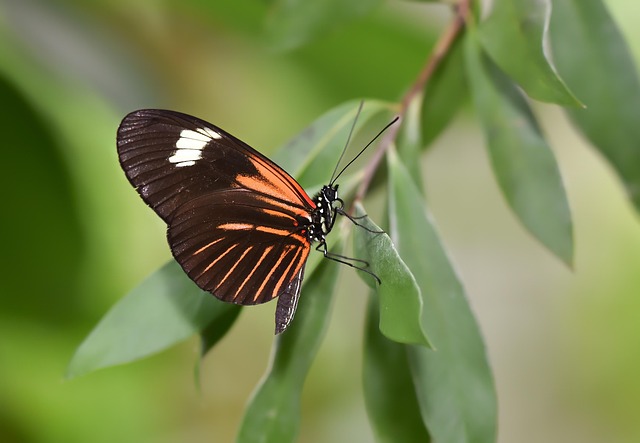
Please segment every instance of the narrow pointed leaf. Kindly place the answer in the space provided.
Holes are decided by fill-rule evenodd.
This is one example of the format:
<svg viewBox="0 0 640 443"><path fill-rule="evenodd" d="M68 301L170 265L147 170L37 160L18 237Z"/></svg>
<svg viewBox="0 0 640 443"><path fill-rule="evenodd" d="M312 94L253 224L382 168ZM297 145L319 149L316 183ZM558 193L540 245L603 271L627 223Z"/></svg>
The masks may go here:
<svg viewBox="0 0 640 443"><path fill-rule="evenodd" d="M380 333L379 302L373 293L368 304L364 351L363 374L364 400L370 421L377 443L429 443L430 437L421 418L419 407L408 361L407 346L390 340Z"/></svg>
<svg viewBox="0 0 640 443"><path fill-rule="evenodd" d="M254 393L243 418L237 439L237 443L285 443L295 441L300 425L300 404L303 385L312 362L323 339L329 320L329 314L335 283L340 265L324 259L312 275L306 276L295 318L286 331L275 338L269 369ZM338 247L335 252L340 252Z"/></svg>
<svg viewBox="0 0 640 443"><path fill-rule="evenodd" d="M225 315L215 317L200 331L201 344L200 355L203 357L224 337L234 324L242 308L241 306L232 304L230 309L225 312Z"/></svg>
<svg viewBox="0 0 640 443"><path fill-rule="evenodd" d="M361 226L354 230L355 255L369 263L369 270L379 277L382 283L375 286L375 290L379 297L380 323L380 330L388 339L401 343L409 343L432 347L421 323L422 304L422 296L414 278L409 269L399 256L389 236L366 216L358 221ZM373 277L361 271L362 278L370 284L376 283ZM365 212L361 205L356 205L356 216L364 216Z"/></svg>
<svg viewBox="0 0 640 443"><path fill-rule="evenodd" d="M77 350L68 368L67 377L75 377L102 368L135 360L163 350L199 332L212 323L223 322L237 316L239 307L220 301L213 296L199 289L188 277L176 262L172 260L150 276L112 307Z"/></svg>
<svg viewBox="0 0 640 443"><path fill-rule="evenodd" d="M4 215L0 223L2 235L3 272L0 281L0 292L2 300L2 314L7 318L28 318L44 327L56 327L60 324L76 321L82 313L81 291L77 287L78 278L83 272L87 253L86 234L80 214L85 214L85 208L79 210L77 191L73 189L72 173L62 153L67 149L63 140L53 128L50 120L32 105L31 100L0 70L0 95L5 112L3 116L3 160L6 167L0 177ZM43 292L43 282L47 283Z"/></svg>
<svg viewBox="0 0 640 443"><path fill-rule="evenodd" d="M542 133L528 104L517 88L482 52L473 34L469 34L466 43L466 59L469 78L476 109L485 133L494 173L506 200L524 225L536 238L563 261L571 266L573 258L573 230L569 206L556 160Z"/></svg>
<svg viewBox="0 0 640 443"><path fill-rule="evenodd" d="M427 146L434 141L449 124L468 99L469 92L464 72L464 55L462 39L458 38L451 47L429 81L426 85L422 103L421 115L422 137L423 146Z"/></svg>
<svg viewBox="0 0 640 443"><path fill-rule="evenodd" d="M491 443L496 441L496 419L497 415L496 396L493 381L480 331L471 311L462 286L444 250L421 194L394 152L388 152L389 179L389 216L391 237L403 259L415 277L423 297L423 307L422 318L425 329L437 350L433 351L421 346L408 346L409 360L423 419L434 441L442 443Z"/></svg>
<svg viewBox="0 0 640 443"><path fill-rule="evenodd" d="M408 167L410 173L416 183L422 183L421 163L420 159L422 152L423 144L421 123L421 107L423 103L418 100L413 100L409 105L401 124L396 142L399 156Z"/></svg>
<svg viewBox="0 0 640 443"><path fill-rule="evenodd" d="M200 380L202 360L205 356L229 331L235 322L241 311L242 307L238 305L232 305L232 307L222 315L211 318L210 322L201 329L200 334L200 355L196 362L194 369L194 376L197 389L201 392L201 380Z"/></svg>
<svg viewBox="0 0 640 443"><path fill-rule="evenodd" d="M342 104L328 111L313 122L290 141L277 151L273 158L276 163L296 178L303 187L311 187L328 183L334 168L345 146L361 101L354 100ZM390 104L375 100L368 100L364 104L351 140L351 149L356 150L357 146L353 146L362 131L371 120L390 110ZM344 175L339 179L343 181L349 175Z"/></svg>
<svg viewBox="0 0 640 443"><path fill-rule="evenodd" d="M347 2L339 0L311 1L301 0L272 0L269 14L267 17L265 29L268 42L274 49L284 51L299 47L333 30L340 26L365 15L379 4L381 0L360 0L356 2Z"/></svg>
<svg viewBox="0 0 640 443"><path fill-rule="evenodd" d="M637 70L625 40L601 0L565 0L555 2L550 28L551 45L559 71L585 103L586 109L567 109L568 114L579 129L612 165L620 176L636 209L640 211L640 126L637 119L640 114L640 83Z"/></svg>
<svg viewBox="0 0 640 443"><path fill-rule="evenodd" d="M538 100L564 105L581 106L580 102L569 89L559 75L544 50L547 38L547 31L551 13L551 0L495 0L490 16L479 27L479 36L484 47L498 66L516 81L526 92L531 97Z"/></svg>

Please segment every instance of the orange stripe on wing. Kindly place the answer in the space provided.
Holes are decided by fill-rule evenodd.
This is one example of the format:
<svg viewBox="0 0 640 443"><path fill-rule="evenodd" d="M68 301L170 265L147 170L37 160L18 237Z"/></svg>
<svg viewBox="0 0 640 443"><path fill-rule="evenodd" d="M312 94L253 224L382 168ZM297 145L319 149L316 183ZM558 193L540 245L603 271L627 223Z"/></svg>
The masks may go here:
<svg viewBox="0 0 640 443"><path fill-rule="evenodd" d="M300 202L312 207L316 206L299 184L283 170L273 164L269 163L258 157L250 157L249 159L257 170L264 180L256 180L255 177L247 176L238 176L236 179L240 184L278 198L284 198L293 202Z"/></svg>
<svg viewBox="0 0 640 443"><path fill-rule="evenodd" d="M219 261L224 257L233 249L239 245L238 243L231 245L225 252L218 256L218 258L216 259L207 266L196 278L200 278L203 275L212 267Z"/></svg>
<svg viewBox="0 0 640 443"><path fill-rule="evenodd" d="M282 274L276 285L276 288L278 288L276 292L279 293L281 288L284 283L284 280L287 275L294 264L296 264L296 260L299 255L301 251L300 248L296 253L294 257L287 268ZM296 275L295 271L292 275Z"/></svg>
<svg viewBox="0 0 640 443"><path fill-rule="evenodd" d="M236 262L229 270L215 288L214 290L216 290L222 286L228 278L242 261L245 256L253 249L253 246L249 246L240 257ZM235 293L233 299L237 298L237 293Z"/></svg>
<svg viewBox="0 0 640 443"><path fill-rule="evenodd" d="M277 261L265 278L261 285L258 289L253 299L254 303L258 299L263 290L266 285L271 279L273 275L285 257L288 252L288 248L284 248L286 249L280 255ZM269 299L273 299L277 294L277 286L274 291Z"/></svg>
<svg viewBox="0 0 640 443"><path fill-rule="evenodd" d="M255 228L255 225L251 224L241 223L228 223L217 226L218 229L227 230L250 230Z"/></svg>
<svg viewBox="0 0 640 443"><path fill-rule="evenodd" d="M292 215L286 212L278 211L270 209L263 208L259 208L260 211L271 216L280 218L284 218L292 220L294 224L298 222ZM297 208L295 208L296 212L294 213L301 215L308 218L308 213L304 213ZM294 209L287 206L282 206L288 209ZM281 202L269 202L274 203L277 205Z"/></svg>
<svg viewBox="0 0 640 443"><path fill-rule="evenodd" d="M279 196L279 199L275 198L272 196L260 195L256 195L255 198L260 201L264 202L266 204L276 206L283 210L280 212L272 210L260 208L258 209L265 211L265 212L270 211L271 214L279 216L279 217L286 216L290 217L295 220L291 214L296 215L311 220L310 212L296 204L284 201ZM311 207L315 208L315 204Z"/></svg>
<svg viewBox="0 0 640 443"><path fill-rule="evenodd" d="M237 290L233 298L235 300L242 291L242 290L247 283L252 277L253 275L260 266L263 261L273 248L273 246L268 246L265 250L262 255L258 260L253 269L240 286ZM264 282L261 287L261 289L264 285Z"/></svg>
<svg viewBox="0 0 640 443"><path fill-rule="evenodd" d="M291 234L291 230L286 230L273 228L262 226L257 226L255 231L263 232L276 235L283 237L287 237Z"/></svg>
<svg viewBox="0 0 640 443"><path fill-rule="evenodd" d="M309 251L309 247L302 248L298 247L298 250L289 265L286 269L281 275L274 289L274 293L272 298L279 295L283 285L285 284L284 280L289 273L293 266L294 270L292 274L293 276L297 275L307 258ZM287 284L290 282L286 282Z"/></svg>
<svg viewBox="0 0 640 443"><path fill-rule="evenodd" d="M196 251L192 254L194 255L197 255L211 246L223 240L223 238L222 238L215 240L200 248Z"/></svg>
<svg viewBox="0 0 640 443"><path fill-rule="evenodd" d="M222 225L217 226L218 229L225 230L230 230L234 231L243 230L253 230L266 233L277 235L282 237L286 237L292 234L291 230L283 229L271 228L269 227L250 224L240 223L227 223ZM212 244L210 244L200 249L204 249ZM296 236L301 240L300 236ZM200 250L196 252L197 254ZM216 241L211 243L219 241L219 240Z"/></svg>

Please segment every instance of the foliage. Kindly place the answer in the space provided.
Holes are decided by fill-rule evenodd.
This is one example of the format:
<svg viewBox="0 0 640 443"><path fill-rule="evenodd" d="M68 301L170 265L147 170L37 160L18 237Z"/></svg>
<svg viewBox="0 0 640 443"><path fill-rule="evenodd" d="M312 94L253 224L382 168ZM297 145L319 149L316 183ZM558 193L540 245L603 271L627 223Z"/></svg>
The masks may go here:
<svg viewBox="0 0 640 443"><path fill-rule="evenodd" d="M640 83L624 41L600 0L495 0L491 10L481 15L479 1L460 0L450 5L415 4L415 8L450 8L450 20L424 62L427 36L421 36L406 65L388 75L385 94L370 90L350 146L361 146L393 115L402 116L401 124L393 126L362 162L350 167L340 180L340 190L361 227L344 220L329 241L333 252L345 249L345 232L354 230L353 256L367 261L383 283L379 286L365 273L359 273L370 288L364 335L362 371L365 403L376 441L495 442L497 437L497 399L487 351L462 284L447 253L428 204L419 165L420 158L469 101L485 134L487 150L498 186L513 214L536 240L570 268L574 261L574 230L569 200L551 145L537 119L534 100L562 106L579 131L600 151L620 178L636 208L640 207L637 109L640 104ZM111 308L76 351L66 374L71 377L132 361L169 348L199 333L202 357L212 351L234 327L241 308L223 303L197 289L173 261L159 268ZM45 165L60 162L58 143L72 146L62 156L81 160L68 174L74 181L90 183L92 175L104 175L100 165L115 161L112 128L119 115L86 98L65 77L51 79L39 73L33 60L21 56L9 39L0 44L0 73L17 121L33 120L32 133L52 149L34 171L41 176L65 169L61 166L48 172ZM237 436L237 442L294 442L300 429L303 386L328 327L339 267L316 254L309 258L299 310L290 329L274 339L271 361L245 411ZM378 29L393 25L381 18L373 26L365 20L383 7L379 2L291 2L275 1L253 4L242 12L228 2L191 2L183 7L202 12L202 20L215 36L216 19L236 24L238 46L245 37L264 42L258 57L289 57L317 75L318 84L350 68L336 67L323 48L341 29L363 40L379 38ZM329 109L271 156L311 193L325 183L346 141L359 101L336 96ZM101 217L118 226L118 215L91 205L78 213L90 189L73 196L65 179L49 178L62 186L46 188L44 200L61 202L48 211L60 237L43 237L47 251L57 248L54 240L71 244L73 254L61 258L67 266L80 267L77 256L83 253L86 263L100 263L100 252L106 249L125 255L131 241L110 241L119 235L116 227L107 238L94 241L95 250L82 251L81 226ZM188 74L161 62L167 55L156 49L157 63L168 67L149 83L126 61L132 56L124 51L113 58L112 80L121 80L121 96L111 99L138 108L168 99L154 91L154 81ZM381 234L373 216L364 217L368 196L382 194L385 209L378 223L386 227ZM78 129L74 122L88 109L106 124ZM88 277L78 271L75 297L88 292ZM104 159L91 157L85 151L99 136ZM97 2L95 13L121 11L108 2ZM64 99L75 112L57 116L56 106ZM123 290L104 284L102 297ZM24 253L15 243L7 243L13 256ZM364 95L357 84L348 97ZM28 213L32 209L18 201L19 212ZM99 86L108 97L109 81ZM56 83L56 91L39 86ZM260 32L248 23L263 23ZM51 267L51 280L61 274ZM132 196L130 205L144 206ZM108 35L114 43L124 36ZM101 188L92 197L109 193ZM398 41L408 37L396 31ZM21 125L18 133L30 133ZM149 12L141 5L138 14Z"/></svg>

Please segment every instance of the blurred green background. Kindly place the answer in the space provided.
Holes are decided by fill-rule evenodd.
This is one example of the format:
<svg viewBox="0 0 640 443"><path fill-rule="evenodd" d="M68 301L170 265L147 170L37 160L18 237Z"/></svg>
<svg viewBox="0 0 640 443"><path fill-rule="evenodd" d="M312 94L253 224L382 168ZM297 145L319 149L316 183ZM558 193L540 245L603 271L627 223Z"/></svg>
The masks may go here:
<svg viewBox="0 0 640 443"><path fill-rule="evenodd" d="M139 200L118 166L114 133L122 116L136 108L161 107L192 113L223 127L264 152L274 151L324 111L348 99L366 97L396 100L416 76L448 15L446 7L417 2L389 1L351 23L334 26L303 47L285 52L262 33L269 2L252 1L3 0L0 4L0 90L3 166L0 176L2 261L0 285L0 442L232 442L247 399L267 365L272 336L273 305L245 309L232 331L202 364L202 392L194 386L193 371L198 348L197 339L146 360L65 382L64 370L77 345L114 302L170 257L161 220ZM519 226L501 198L482 146L483 138L470 112L464 112L423 158L429 200L448 249L466 287L486 340L498 390L500 442L640 442L640 272L640 223L609 166L575 133L557 106L535 105L560 163L574 216L577 246L574 270L569 270ZM361 393L359 364L366 290L353 271L345 270L328 335L305 386L301 442L372 442ZM634 0L610 0L606 3L627 38L636 60L640 60L640 4Z"/></svg>

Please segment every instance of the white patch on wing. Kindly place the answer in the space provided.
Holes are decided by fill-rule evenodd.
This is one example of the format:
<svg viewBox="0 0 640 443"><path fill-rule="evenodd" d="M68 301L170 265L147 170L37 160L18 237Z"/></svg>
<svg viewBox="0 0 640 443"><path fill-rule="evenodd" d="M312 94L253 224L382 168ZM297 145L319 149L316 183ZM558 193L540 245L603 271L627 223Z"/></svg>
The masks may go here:
<svg viewBox="0 0 640 443"><path fill-rule="evenodd" d="M195 161L191 160L187 160L189 161L184 161L174 162L176 163L176 167L192 166L195 165ZM171 158L170 159L171 161Z"/></svg>
<svg viewBox="0 0 640 443"><path fill-rule="evenodd" d="M186 129L181 131L180 136L175 145L177 149L168 160L172 163L176 164L176 167L191 166L197 161L202 158L202 151L211 139L220 139L221 135L209 128L198 128L197 131Z"/></svg>
<svg viewBox="0 0 640 443"><path fill-rule="evenodd" d="M199 128L198 131L199 132L204 135L214 139L220 139L223 137L218 133L210 128Z"/></svg>

